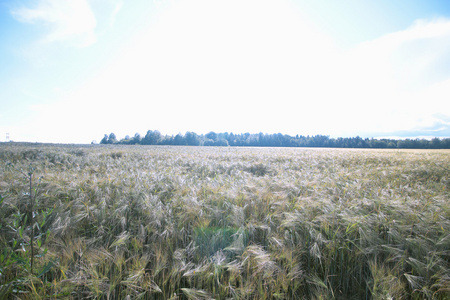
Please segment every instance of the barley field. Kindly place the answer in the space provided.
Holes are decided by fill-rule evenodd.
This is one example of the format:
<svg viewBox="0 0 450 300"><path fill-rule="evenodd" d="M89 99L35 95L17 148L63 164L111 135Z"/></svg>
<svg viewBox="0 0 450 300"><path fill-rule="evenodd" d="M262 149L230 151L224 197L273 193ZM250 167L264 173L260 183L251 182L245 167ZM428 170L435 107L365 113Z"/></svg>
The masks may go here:
<svg viewBox="0 0 450 300"><path fill-rule="evenodd" d="M77 146L0 144L0 299L450 299L450 150L361 150L337 149L131 146Z"/></svg>

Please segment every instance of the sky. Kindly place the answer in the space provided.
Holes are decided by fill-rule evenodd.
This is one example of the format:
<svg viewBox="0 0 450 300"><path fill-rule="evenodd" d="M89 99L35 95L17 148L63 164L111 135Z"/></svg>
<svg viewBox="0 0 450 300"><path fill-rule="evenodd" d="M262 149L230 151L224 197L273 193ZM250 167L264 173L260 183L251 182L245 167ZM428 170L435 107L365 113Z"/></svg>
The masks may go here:
<svg viewBox="0 0 450 300"><path fill-rule="evenodd" d="M56 0L0 0L0 140L61 143L91 143L112 132L119 138L152 130L171 135L187 132L280 133L292 135L328 135L332 137L417 138L450 137L450 3L446 0L349 0L343 1L307 0Z"/></svg>

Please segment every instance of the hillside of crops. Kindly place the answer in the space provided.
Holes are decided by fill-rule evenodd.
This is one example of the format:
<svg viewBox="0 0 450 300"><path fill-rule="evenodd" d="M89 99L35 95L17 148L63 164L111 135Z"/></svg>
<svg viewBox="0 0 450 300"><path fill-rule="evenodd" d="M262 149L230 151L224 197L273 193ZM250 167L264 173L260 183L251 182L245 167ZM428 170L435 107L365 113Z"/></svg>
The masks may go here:
<svg viewBox="0 0 450 300"><path fill-rule="evenodd" d="M43 145L4 143L0 145L0 299L450 299L450 150L375 150L337 149L98 145L87 146Z"/></svg>

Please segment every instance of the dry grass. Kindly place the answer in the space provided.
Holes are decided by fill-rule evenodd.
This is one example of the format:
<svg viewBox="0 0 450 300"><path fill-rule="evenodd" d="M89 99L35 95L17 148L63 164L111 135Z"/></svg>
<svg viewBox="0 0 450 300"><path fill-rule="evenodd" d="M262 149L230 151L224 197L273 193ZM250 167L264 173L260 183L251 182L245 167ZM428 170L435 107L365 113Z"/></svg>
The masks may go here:
<svg viewBox="0 0 450 300"><path fill-rule="evenodd" d="M0 208L0 267L0 298L17 297L21 298L166 299L448 299L450 295L450 204L449 151L367 150L280 148L149 147L105 146L90 147L60 146L18 146L8 144L0 146L0 194L3 198ZM44 176L37 197L37 209L54 208L45 225L50 233L35 259L36 271L30 272L23 249L12 241L20 239L13 229L14 214L25 209L27 183L16 170L28 168L30 164L36 168L35 175ZM44 274L39 274L46 266L50 266Z"/></svg>

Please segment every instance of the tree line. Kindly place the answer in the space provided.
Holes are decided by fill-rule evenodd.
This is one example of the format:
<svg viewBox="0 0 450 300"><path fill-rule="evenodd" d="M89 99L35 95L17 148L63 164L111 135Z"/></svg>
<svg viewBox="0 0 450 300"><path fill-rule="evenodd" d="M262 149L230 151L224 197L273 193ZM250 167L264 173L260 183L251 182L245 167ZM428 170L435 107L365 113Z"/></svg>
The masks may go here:
<svg viewBox="0 0 450 300"><path fill-rule="evenodd" d="M247 133L236 134L227 132L223 133L210 132L206 134L198 134L189 131L184 134L179 133L176 135L163 135L157 130L148 130L144 137L137 133L132 137L127 136L119 141L114 133L105 134L100 144L149 145L173 145L204 146L229 146L252 147L316 147L339 148L389 148L393 149L397 148L412 149L450 149L450 138L434 138L430 140L424 139L386 139L362 138L358 136L346 138L341 137L337 138L331 138L325 135L304 136L300 135L292 136L280 133L274 134L259 133L255 134Z"/></svg>

